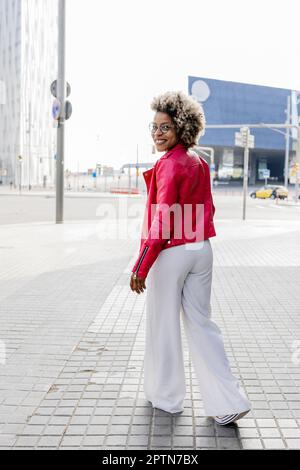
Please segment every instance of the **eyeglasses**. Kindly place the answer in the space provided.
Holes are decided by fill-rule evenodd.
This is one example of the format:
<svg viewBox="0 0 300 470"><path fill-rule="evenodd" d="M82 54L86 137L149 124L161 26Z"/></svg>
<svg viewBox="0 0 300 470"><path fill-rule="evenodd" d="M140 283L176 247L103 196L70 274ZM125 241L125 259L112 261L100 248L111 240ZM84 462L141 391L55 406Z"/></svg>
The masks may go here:
<svg viewBox="0 0 300 470"><path fill-rule="evenodd" d="M149 129L152 134L155 134L158 129L159 129L162 134L166 134L169 130L174 129L174 126L172 126L168 124L162 124L159 126L158 126L154 123L150 123L149 125Z"/></svg>

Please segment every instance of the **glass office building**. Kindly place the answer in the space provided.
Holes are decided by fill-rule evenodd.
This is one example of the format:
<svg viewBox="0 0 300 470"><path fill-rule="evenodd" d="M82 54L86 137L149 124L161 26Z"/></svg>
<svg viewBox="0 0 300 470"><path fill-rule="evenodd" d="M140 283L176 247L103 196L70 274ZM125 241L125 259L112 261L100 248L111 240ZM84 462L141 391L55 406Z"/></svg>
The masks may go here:
<svg viewBox="0 0 300 470"><path fill-rule="evenodd" d="M45 182L52 184L54 180L56 137L51 111L53 99L50 90L50 85L57 75L58 0L0 0L0 183L5 185L11 183L22 186L41 185Z"/></svg>
<svg viewBox="0 0 300 470"><path fill-rule="evenodd" d="M283 124L287 122L287 108L288 98L290 101L290 123L298 124L299 106L299 92L293 90L247 84L197 77L189 77L189 94L195 97L203 106L205 113L207 125L262 124ZM261 129L251 129L251 133L255 138L254 148L250 149L249 168L249 183L254 185L264 181L262 169L270 169L269 183L284 183L285 156L286 152L286 142L285 129L280 129L280 132L265 128ZM240 131L236 129L207 129L205 134L201 139L200 146L214 147L215 155L215 179L220 182L225 181L234 184L242 184L244 160L244 149L235 145L235 133ZM293 163L295 156L296 132L292 131L290 135L289 167Z"/></svg>

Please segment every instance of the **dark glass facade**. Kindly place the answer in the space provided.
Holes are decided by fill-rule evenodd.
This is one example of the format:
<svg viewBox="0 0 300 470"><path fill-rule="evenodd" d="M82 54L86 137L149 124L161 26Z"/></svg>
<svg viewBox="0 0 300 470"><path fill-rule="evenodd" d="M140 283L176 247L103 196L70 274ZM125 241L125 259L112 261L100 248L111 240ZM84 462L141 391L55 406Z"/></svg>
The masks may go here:
<svg viewBox="0 0 300 470"><path fill-rule="evenodd" d="M288 96L291 96L291 101L295 101L296 91L286 89L224 81L199 77L188 77L189 94L194 96L201 102L205 112L206 121L208 125L245 124L282 124L286 122L287 118L286 112ZM251 129L251 133L255 138L255 147L250 149L249 168L249 184L264 183L260 169L270 169L270 182L284 183L284 170L286 139L284 134L269 129L263 128L261 129ZM201 138L200 145L214 148L215 154L215 180L242 184L243 173L244 149L235 145L235 134L240 129L207 129L205 135ZM296 157L293 148L293 139L290 139L290 163ZM296 101L296 108L292 106L294 114L299 114L299 108ZM280 130L285 133L285 128ZM294 120L298 118L294 116Z"/></svg>

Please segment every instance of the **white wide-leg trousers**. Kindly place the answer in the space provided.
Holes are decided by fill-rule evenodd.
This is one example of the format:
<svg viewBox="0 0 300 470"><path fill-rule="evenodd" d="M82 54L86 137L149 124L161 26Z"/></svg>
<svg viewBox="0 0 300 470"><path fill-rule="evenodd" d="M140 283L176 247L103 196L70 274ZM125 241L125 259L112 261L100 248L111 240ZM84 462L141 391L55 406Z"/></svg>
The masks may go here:
<svg viewBox="0 0 300 470"><path fill-rule="evenodd" d="M242 412L250 409L251 405L244 391L232 373L226 354L220 329L211 319L211 294L213 255L210 241L181 245L165 249L159 255L149 273L146 284L146 339L144 365L144 396L151 402L153 407L172 413L183 411L183 405L186 392L185 377L180 325L180 315L182 311L184 328L206 415L217 416Z"/></svg>

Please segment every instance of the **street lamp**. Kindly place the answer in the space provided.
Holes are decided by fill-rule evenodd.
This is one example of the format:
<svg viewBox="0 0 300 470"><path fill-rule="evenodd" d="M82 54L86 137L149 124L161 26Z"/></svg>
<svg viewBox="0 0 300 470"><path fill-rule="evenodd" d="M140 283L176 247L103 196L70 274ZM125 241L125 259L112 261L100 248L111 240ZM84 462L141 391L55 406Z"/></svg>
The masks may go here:
<svg viewBox="0 0 300 470"><path fill-rule="evenodd" d="M28 127L26 131L26 134L28 134L28 140L29 138L28 147L28 186L29 192L31 189L31 165L32 153L31 138L32 134L31 134L33 126L32 125L32 111L31 102L29 102L29 116L27 120L26 120L28 124Z"/></svg>
<svg viewBox="0 0 300 470"><path fill-rule="evenodd" d="M58 51L58 68L57 91L57 97L61 104L61 114L58 121L57 138L57 148L56 171L56 224L63 224L64 196L64 161L65 139L65 123L66 115L65 111L66 93L65 64L66 32L66 0L59 0L59 12L58 16L59 26Z"/></svg>
<svg viewBox="0 0 300 470"><path fill-rule="evenodd" d="M23 159L21 155L18 156L19 166L19 194L21 194L22 188L22 167Z"/></svg>
<svg viewBox="0 0 300 470"><path fill-rule="evenodd" d="M289 160L289 145L290 133L290 129L288 128L287 127L286 132L281 131L277 129L275 129L263 123L261 123L261 125L275 132L277 132L283 135L284 135L286 141L285 158L285 173L284 177L285 181L284 180L284 184L288 189L288 180ZM288 100L288 108L287 112L289 116L289 112L290 114L289 108L290 104L290 100ZM287 119L287 124L289 124L289 122Z"/></svg>

